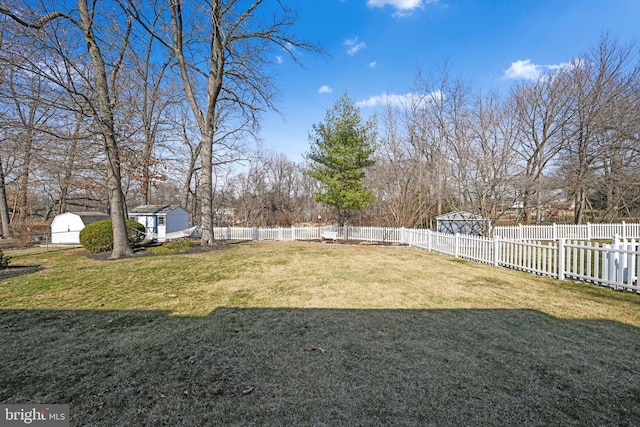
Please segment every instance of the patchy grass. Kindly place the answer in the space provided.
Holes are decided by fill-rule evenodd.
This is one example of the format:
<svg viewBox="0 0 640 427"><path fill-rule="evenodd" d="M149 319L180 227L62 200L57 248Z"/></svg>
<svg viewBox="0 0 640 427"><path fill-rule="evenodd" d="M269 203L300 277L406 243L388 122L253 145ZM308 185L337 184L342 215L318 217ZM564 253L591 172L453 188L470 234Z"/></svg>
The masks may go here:
<svg viewBox="0 0 640 427"><path fill-rule="evenodd" d="M568 282L561 282L448 258L409 248L334 246L295 242L260 242L228 246L228 250L111 261L89 259L71 251L34 255L27 260L45 268L36 273L0 281L0 403L70 403L73 425L498 425L637 425L640 421L640 296Z"/></svg>
<svg viewBox="0 0 640 427"><path fill-rule="evenodd" d="M157 246L149 248L150 252L156 255L170 255L189 250L191 246L191 242L188 240L184 240L180 241L175 241L165 242Z"/></svg>

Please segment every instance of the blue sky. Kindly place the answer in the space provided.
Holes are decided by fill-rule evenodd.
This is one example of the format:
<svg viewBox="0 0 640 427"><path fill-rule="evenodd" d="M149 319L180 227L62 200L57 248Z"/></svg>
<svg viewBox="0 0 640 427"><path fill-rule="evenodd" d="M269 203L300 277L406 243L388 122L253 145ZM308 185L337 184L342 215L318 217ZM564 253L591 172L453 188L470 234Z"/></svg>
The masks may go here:
<svg viewBox="0 0 640 427"><path fill-rule="evenodd" d="M304 68L296 64L284 53L274 55L275 82L280 91L277 106L281 113L264 113L261 136L262 146L287 155L293 161L300 162L309 145L308 135L313 124L324 121L326 111L345 90L360 104L361 115L366 118L375 112L384 111L384 101L391 95L407 95L419 70L437 72L447 60L450 78L471 81L476 89L506 92L511 84L522 79L532 78L547 68L566 63L583 52L596 46L602 35L607 33L623 44L635 40L640 44L640 0L318 0L297 0L289 3L299 12L295 30L302 38L318 44L327 54L323 56L302 51L299 56Z"/></svg>

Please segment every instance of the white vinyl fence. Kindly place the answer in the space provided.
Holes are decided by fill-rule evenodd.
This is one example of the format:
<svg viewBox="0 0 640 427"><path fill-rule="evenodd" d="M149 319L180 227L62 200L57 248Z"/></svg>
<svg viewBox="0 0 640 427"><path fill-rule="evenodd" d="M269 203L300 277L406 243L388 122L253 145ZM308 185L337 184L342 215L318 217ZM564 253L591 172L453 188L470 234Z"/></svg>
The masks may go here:
<svg viewBox="0 0 640 427"><path fill-rule="evenodd" d="M529 226L515 227L524 230L518 236L504 237L498 232L510 229L506 227L497 227L493 238L440 233L429 230L381 227L333 227L248 228L232 227L214 228L214 237L219 240L318 240L325 236L342 240L370 241L403 244L454 257L522 271L563 280L568 279L591 283L620 290L628 290L640 293L638 278L640 274L640 243L635 238L629 240L622 236L640 237L640 224L615 224L591 225L587 228L576 226L556 226L554 234L546 234L549 226L542 227L533 233ZM612 244L602 244L586 241L586 236L595 239L612 239ZM525 233L544 237L534 240L524 238ZM552 240L551 235L580 236L569 239L562 237ZM607 231L614 233L605 237Z"/></svg>
<svg viewBox="0 0 640 427"><path fill-rule="evenodd" d="M628 224L624 222L612 224L568 224L534 225L500 226L493 227L492 235L507 239L520 240L557 240L561 239L570 240L595 240L610 239L615 235L619 236L624 239L633 238L640 238L640 223L632 223Z"/></svg>

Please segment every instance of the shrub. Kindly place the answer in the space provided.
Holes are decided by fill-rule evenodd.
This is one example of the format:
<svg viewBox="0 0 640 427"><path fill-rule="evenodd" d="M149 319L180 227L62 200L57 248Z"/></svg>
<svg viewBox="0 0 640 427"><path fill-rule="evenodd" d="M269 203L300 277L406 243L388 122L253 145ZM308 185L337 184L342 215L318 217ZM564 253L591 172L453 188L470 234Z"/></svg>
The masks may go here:
<svg viewBox="0 0 640 427"><path fill-rule="evenodd" d="M108 251L113 249L113 233L111 220L103 220L94 222L88 225L80 231L80 242L83 247L89 251L94 253ZM141 224L135 221L130 220L126 220L126 224L128 232L129 243L133 245L141 240L139 236L145 232L145 227Z"/></svg>
<svg viewBox="0 0 640 427"><path fill-rule="evenodd" d="M0 248L0 270L5 269L7 268L10 262L11 257L7 256L3 254L2 248Z"/></svg>

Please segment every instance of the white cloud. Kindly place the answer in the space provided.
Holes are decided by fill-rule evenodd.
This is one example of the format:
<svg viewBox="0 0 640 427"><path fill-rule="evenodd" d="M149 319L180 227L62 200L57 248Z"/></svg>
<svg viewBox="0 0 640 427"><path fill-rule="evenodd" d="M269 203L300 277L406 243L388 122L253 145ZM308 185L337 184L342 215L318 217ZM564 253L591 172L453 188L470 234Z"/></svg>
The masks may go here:
<svg viewBox="0 0 640 427"><path fill-rule="evenodd" d="M350 56L354 55L359 51L367 47L365 43L363 42L359 42L358 37L357 37L350 39L346 39L343 43L344 46L348 47L347 52Z"/></svg>
<svg viewBox="0 0 640 427"><path fill-rule="evenodd" d="M328 94L333 92L333 89L331 88L327 85L323 85L319 88L318 93L321 94Z"/></svg>
<svg viewBox="0 0 640 427"><path fill-rule="evenodd" d="M373 108L381 106L389 106L403 108L407 108L413 105L424 106L443 99L443 95L441 91L437 91L425 95L416 93L396 94L391 93L391 94L384 93L379 95L372 96L365 100L357 101L356 106L363 108Z"/></svg>
<svg viewBox="0 0 640 427"><path fill-rule="evenodd" d="M410 15L415 9L422 8L424 4L434 3L438 3L438 0L367 0L367 7L375 7L382 8L386 6L392 6L396 11L393 16L401 17Z"/></svg>
<svg viewBox="0 0 640 427"><path fill-rule="evenodd" d="M543 72L540 70L540 66L532 63L530 59L520 60L511 63L511 66L505 72L504 77L507 79L515 79L536 80L540 78Z"/></svg>
<svg viewBox="0 0 640 427"><path fill-rule="evenodd" d="M409 93L403 95L395 94L391 94L383 93L383 94L371 96L366 100L359 101L356 105L359 107L364 107L371 108L379 106L385 106L387 105L399 107L404 107L408 106L417 98L417 94Z"/></svg>
<svg viewBox="0 0 640 427"><path fill-rule="evenodd" d="M544 76L553 74L559 71L566 70L579 66L580 64L575 62L550 65L540 65L532 63L530 59L520 60L511 63L511 66L506 70L505 70L503 78L507 79L526 80L537 80Z"/></svg>
<svg viewBox="0 0 640 427"><path fill-rule="evenodd" d="M375 61L373 61L368 64L368 68L375 69L377 65L377 62Z"/></svg>

